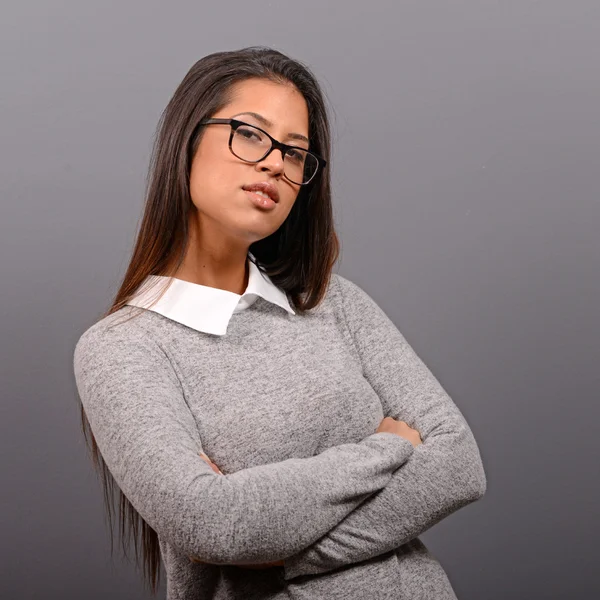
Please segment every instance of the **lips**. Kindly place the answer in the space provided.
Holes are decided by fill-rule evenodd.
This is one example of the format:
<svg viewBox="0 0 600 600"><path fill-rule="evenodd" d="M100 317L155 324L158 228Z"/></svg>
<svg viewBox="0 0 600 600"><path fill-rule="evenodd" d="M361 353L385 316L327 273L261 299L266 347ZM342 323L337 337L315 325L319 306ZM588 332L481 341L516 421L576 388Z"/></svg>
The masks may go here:
<svg viewBox="0 0 600 600"><path fill-rule="evenodd" d="M273 183L267 182L258 182L243 187L244 190L254 192L259 191L267 194L276 204L279 200L279 194L277 188Z"/></svg>

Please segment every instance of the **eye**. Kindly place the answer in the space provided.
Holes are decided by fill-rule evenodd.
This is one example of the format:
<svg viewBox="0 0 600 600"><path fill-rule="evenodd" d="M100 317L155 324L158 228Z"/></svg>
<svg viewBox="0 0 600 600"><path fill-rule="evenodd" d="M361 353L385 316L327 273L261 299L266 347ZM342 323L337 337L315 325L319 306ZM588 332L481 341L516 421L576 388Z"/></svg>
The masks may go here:
<svg viewBox="0 0 600 600"><path fill-rule="evenodd" d="M286 153L291 159L298 162L302 162L304 159L305 154L301 151L297 150L290 150Z"/></svg>
<svg viewBox="0 0 600 600"><path fill-rule="evenodd" d="M246 139L262 140L262 137L258 131L250 128L241 127L237 129L236 133Z"/></svg>
<svg viewBox="0 0 600 600"><path fill-rule="evenodd" d="M238 129L238 134L242 135L247 138L251 138L253 136L257 138L258 136L254 131L250 131L250 129L241 129L242 128Z"/></svg>

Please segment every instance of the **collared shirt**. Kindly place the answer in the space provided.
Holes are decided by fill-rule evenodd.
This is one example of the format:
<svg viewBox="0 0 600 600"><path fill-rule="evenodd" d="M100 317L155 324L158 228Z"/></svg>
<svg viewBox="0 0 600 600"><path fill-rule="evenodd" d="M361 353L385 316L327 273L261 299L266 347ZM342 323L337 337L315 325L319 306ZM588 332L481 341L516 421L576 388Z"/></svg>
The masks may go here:
<svg viewBox="0 0 600 600"><path fill-rule="evenodd" d="M152 275L145 280L140 289L126 304L146 308L162 286L166 285L167 280L171 279L172 283L162 297L149 309L175 321L202 332L217 335L225 335L230 320L234 314L251 306L258 297L281 307L291 314L296 314L290 304L286 293L274 284L268 276L260 270L252 260L248 259L249 265L249 278L247 287L242 295L230 291L194 283L171 277Z"/></svg>

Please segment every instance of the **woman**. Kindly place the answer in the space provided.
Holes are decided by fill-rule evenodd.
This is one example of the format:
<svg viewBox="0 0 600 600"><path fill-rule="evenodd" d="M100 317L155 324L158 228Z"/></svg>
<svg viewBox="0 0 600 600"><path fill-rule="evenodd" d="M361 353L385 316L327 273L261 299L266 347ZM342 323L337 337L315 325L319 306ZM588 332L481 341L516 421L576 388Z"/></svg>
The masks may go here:
<svg viewBox="0 0 600 600"><path fill-rule="evenodd" d="M436 522L485 494L486 480L477 445L463 415L389 318L360 286L332 272L340 248L333 224L329 174L330 132L322 91L307 67L271 48L255 47L205 56L189 70L163 113L151 163L145 210L130 263L110 311L81 335L74 350L74 372L81 402L82 422L109 497L118 485L121 528L142 548L146 578L156 592L161 558L166 567L168 599L353 598L456 598L445 572L417 537Z"/></svg>

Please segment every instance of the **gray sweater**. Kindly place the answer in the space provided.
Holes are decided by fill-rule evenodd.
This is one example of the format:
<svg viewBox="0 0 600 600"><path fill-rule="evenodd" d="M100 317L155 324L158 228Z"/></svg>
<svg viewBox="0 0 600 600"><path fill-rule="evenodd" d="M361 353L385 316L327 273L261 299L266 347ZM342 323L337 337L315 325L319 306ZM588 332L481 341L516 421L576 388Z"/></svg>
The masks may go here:
<svg viewBox="0 0 600 600"><path fill-rule="evenodd" d="M128 305L86 329L73 350L76 386L103 457L121 490L158 536L167 577L167 600L352 599L451 599L456 597L443 568L417 537L440 520L485 494L486 480L478 447L464 416L397 328L370 296L356 284L334 273L324 302L304 315L295 315L260 297L248 308L234 315L224 336L205 334L148 309L124 322L137 308ZM424 443L414 448L408 440L391 433L374 433L384 415L403 420L419 431ZM286 566L255 570L242 565L284 560ZM224 473L217 475L199 455L203 451ZM211 564L191 562L191 555Z"/></svg>

